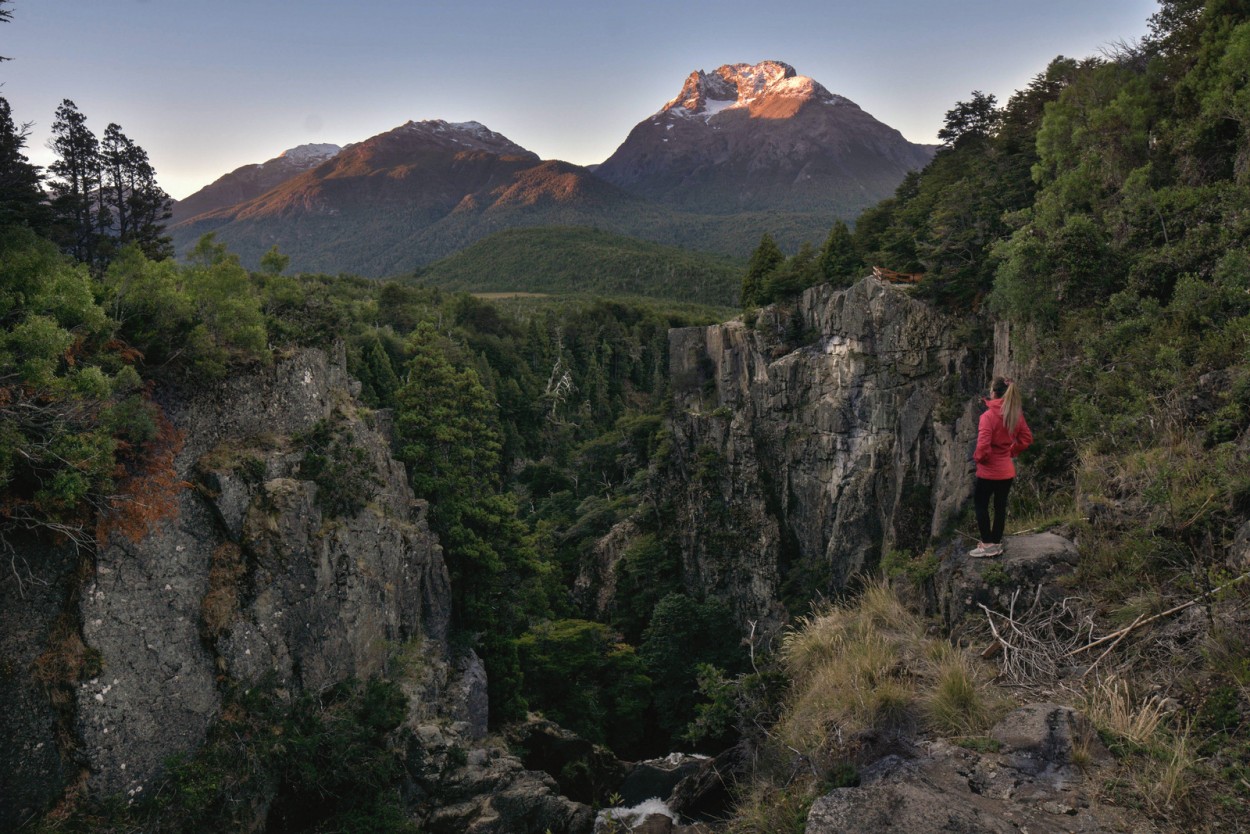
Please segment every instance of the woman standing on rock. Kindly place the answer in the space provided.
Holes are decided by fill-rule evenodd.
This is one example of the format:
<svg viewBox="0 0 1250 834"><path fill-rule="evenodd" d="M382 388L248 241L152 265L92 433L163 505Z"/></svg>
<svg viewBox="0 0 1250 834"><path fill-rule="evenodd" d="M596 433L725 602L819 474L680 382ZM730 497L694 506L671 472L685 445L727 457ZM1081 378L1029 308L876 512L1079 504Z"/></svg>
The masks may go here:
<svg viewBox="0 0 1250 834"><path fill-rule="evenodd" d="M969 554L974 557L989 557L1001 554L1008 494L1015 476L1014 458L1032 443L1033 437L1022 412L1022 398L1017 386L1010 379L996 378L991 385L990 397L984 401L988 409L980 417L977 444L973 457L976 463L976 480L974 494L975 510L981 541ZM993 520L991 524L990 505L993 498Z"/></svg>

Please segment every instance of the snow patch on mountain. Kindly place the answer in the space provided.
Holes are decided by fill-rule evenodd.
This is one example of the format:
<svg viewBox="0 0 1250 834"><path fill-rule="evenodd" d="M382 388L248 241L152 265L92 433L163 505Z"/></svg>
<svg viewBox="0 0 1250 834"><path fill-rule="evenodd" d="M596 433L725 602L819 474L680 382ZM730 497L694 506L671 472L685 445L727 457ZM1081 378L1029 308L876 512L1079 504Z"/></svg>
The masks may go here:
<svg viewBox="0 0 1250 834"><path fill-rule="evenodd" d="M717 115L728 110L748 107L758 101L770 98L803 98L831 105L853 104L849 100L832 93L810 77L799 75L793 67L780 61L766 61L753 65L740 63L724 65L710 73L700 70L693 72L686 80L678 96L666 103L655 117L673 116L702 117L705 123Z"/></svg>
<svg viewBox="0 0 1250 834"><path fill-rule="evenodd" d="M314 161L322 161L336 155L342 149L338 145L326 143L313 143L301 145L283 152L278 158L297 163L306 163Z"/></svg>
<svg viewBox="0 0 1250 834"><path fill-rule="evenodd" d="M713 99L705 102L703 110L703 114L706 120L725 110L736 107L741 106L741 102L736 98L731 100L717 100Z"/></svg>
<svg viewBox="0 0 1250 834"><path fill-rule="evenodd" d="M409 121L399 129L433 138L439 141L494 153L529 153L525 149L498 133L491 130L479 122L471 121L453 123L436 119L437 120Z"/></svg>

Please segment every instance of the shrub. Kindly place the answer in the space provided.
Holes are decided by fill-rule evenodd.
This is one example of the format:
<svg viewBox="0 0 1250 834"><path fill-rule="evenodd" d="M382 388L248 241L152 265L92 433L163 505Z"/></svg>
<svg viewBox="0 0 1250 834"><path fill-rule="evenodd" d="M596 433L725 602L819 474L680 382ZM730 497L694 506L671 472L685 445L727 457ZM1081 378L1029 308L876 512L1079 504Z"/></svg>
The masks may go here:
<svg viewBox="0 0 1250 834"><path fill-rule="evenodd" d="M316 501L326 517L343 518L354 516L364 508L376 493L381 483L365 450L355 445L342 429L332 421L321 420L309 431L294 438L297 444L305 445L305 452L299 468L299 477L312 481L317 485Z"/></svg>

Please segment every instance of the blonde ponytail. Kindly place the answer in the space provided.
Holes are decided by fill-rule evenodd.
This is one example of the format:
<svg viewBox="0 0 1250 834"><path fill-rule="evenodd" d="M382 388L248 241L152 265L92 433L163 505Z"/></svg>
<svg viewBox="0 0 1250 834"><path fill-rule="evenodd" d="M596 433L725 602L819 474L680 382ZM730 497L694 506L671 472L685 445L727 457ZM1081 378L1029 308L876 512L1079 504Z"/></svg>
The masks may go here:
<svg viewBox="0 0 1250 834"><path fill-rule="evenodd" d="M1003 403L1001 409L1004 425L1009 433L1014 434L1016 428L1022 417L1022 396L1017 386L1011 381L1007 379L1007 387L1005 392L1002 396Z"/></svg>

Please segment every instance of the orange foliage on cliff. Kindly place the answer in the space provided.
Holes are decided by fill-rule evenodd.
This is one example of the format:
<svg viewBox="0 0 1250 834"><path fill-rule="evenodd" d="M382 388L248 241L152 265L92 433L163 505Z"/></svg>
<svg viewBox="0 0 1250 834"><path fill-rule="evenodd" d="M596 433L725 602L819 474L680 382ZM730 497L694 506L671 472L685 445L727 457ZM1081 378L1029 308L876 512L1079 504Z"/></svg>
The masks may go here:
<svg viewBox="0 0 1250 834"><path fill-rule="evenodd" d="M153 404L158 430L156 437L122 454L115 475L116 490L107 500L107 507L99 515L96 526L96 540L100 546L105 546L112 535L117 534L135 543L146 536L159 521L176 516L178 493L190 485L179 479L175 467L175 459L183 445L183 439L161 409Z"/></svg>

